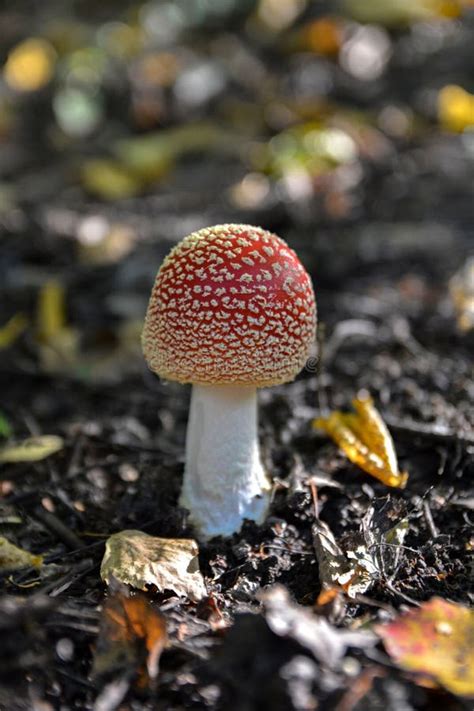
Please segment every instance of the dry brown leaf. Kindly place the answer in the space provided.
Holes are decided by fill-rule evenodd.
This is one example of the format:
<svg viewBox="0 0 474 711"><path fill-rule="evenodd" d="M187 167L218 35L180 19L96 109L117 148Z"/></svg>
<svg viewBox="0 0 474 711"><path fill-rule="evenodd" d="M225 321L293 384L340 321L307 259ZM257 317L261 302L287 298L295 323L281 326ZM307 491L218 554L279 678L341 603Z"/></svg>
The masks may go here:
<svg viewBox="0 0 474 711"><path fill-rule="evenodd" d="M425 678L433 678L440 684L452 692L463 696L474 697L474 610L436 597L399 617L389 624L376 626L375 630L382 638L389 655L404 669L421 674Z"/></svg>
<svg viewBox="0 0 474 711"><path fill-rule="evenodd" d="M355 413L332 412L328 418L318 418L312 423L315 428L323 429L345 453L349 460L371 475L378 479L388 486L404 488L407 482L408 476L407 472L399 472L397 459L391 435L369 396L361 396L353 400Z"/></svg>
<svg viewBox="0 0 474 711"><path fill-rule="evenodd" d="M93 665L93 676L99 676L122 672L129 674L132 669L143 673L144 665L149 679L155 679L158 673L158 662L167 641L166 623L163 616L153 608L144 595L128 597L118 592L108 599L103 608L98 642Z"/></svg>
<svg viewBox="0 0 474 711"><path fill-rule="evenodd" d="M207 592L199 567L198 555L199 551L198 545L194 539L169 539L154 537L136 530L126 530L113 535L107 540L105 552L101 567L101 578L107 582L113 577L122 582L145 591L148 585L155 585L159 591L169 590L197 601L206 596Z"/></svg>
<svg viewBox="0 0 474 711"><path fill-rule="evenodd" d="M380 576L378 558L381 550L390 550L395 557L384 560L384 565L389 572L396 567L399 548L403 543L408 525L406 518L402 518L386 530L380 531L362 522L362 531L354 535L352 543L352 550L342 550L336 541L334 535L328 525L321 520L317 520L312 529L314 547L318 563L319 573L322 591L337 589L344 591L350 599L366 592Z"/></svg>

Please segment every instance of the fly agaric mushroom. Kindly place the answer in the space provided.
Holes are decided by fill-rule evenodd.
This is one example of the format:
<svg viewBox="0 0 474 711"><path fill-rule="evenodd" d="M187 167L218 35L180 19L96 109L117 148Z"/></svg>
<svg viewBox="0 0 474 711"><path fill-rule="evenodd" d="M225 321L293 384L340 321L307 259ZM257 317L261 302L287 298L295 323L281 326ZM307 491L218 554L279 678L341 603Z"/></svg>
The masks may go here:
<svg viewBox="0 0 474 711"><path fill-rule="evenodd" d="M257 434L257 388L275 385L293 380L304 364L315 335L316 305L310 278L295 253L279 237L258 227L228 224L203 229L186 237L171 251L158 272L149 303L142 338L143 353L150 369L164 379L193 384L186 443L186 463L180 503L190 511L191 522L202 538L231 534L241 529L244 518L262 522L268 509L270 482L261 462Z"/></svg>

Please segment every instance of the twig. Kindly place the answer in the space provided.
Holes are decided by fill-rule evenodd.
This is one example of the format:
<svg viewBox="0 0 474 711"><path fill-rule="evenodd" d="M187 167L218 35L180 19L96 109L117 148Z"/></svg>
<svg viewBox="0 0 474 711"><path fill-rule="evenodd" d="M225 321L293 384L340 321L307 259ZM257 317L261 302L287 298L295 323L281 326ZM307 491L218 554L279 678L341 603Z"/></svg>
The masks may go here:
<svg viewBox="0 0 474 711"><path fill-rule="evenodd" d="M422 503L424 516L432 538L438 538L439 532L434 522L431 510L428 502L425 498Z"/></svg>
<svg viewBox="0 0 474 711"><path fill-rule="evenodd" d="M393 585L391 581L386 579L382 582L384 582L385 587L393 593L401 598L406 602L412 605L419 607L420 603L410 597L402 592L396 589Z"/></svg>
<svg viewBox="0 0 474 711"><path fill-rule="evenodd" d="M352 683L352 684L347 690L335 708L335 711L351 711L366 695L372 687L375 678L385 675L383 670L373 667L369 667L363 671Z"/></svg>
<svg viewBox="0 0 474 711"><path fill-rule="evenodd" d="M78 563L74 570L69 572L58 580L53 582L41 589L41 593L54 598L65 591L74 583L83 577L96 567L97 564L89 559L86 559Z"/></svg>
<svg viewBox="0 0 474 711"><path fill-rule="evenodd" d="M69 548L73 550L84 547L84 545L80 538L63 523L57 516L41 507L37 506L34 510L32 514L33 517L42 523L51 531L56 534L59 539Z"/></svg>
<svg viewBox="0 0 474 711"><path fill-rule="evenodd" d="M318 495L317 487L314 481L310 479L308 480L312 497L314 510L315 520L319 521Z"/></svg>
<svg viewBox="0 0 474 711"><path fill-rule="evenodd" d="M73 476L77 473L78 469L78 464L83 450L84 444L84 436L80 434L77 438L73 448L72 454L68 465L66 473L66 477L69 478Z"/></svg>
<svg viewBox="0 0 474 711"><path fill-rule="evenodd" d="M86 688L91 690L96 689L94 685L86 679L70 673L64 669L57 665L55 669L57 673L73 682Z"/></svg>
<svg viewBox="0 0 474 711"><path fill-rule="evenodd" d="M99 631L99 625L88 625L84 623L80 623L67 620L62 621L55 619L53 620L46 621L45 626L53 628L57 627L71 629L82 632L92 635L97 635Z"/></svg>

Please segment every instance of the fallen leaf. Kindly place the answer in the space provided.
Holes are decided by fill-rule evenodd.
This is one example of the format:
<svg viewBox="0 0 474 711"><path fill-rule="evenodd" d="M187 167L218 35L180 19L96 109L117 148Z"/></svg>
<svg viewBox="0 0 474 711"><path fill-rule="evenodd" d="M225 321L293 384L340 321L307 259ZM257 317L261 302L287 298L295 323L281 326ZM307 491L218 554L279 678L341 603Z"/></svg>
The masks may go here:
<svg viewBox="0 0 474 711"><path fill-rule="evenodd" d="M0 329L0 350L5 349L11 346L24 331L28 325L28 318L23 314L17 313L3 326Z"/></svg>
<svg viewBox="0 0 474 711"><path fill-rule="evenodd" d="M0 449L0 462L9 463L31 462L40 461L62 449L64 445L64 441L61 437L54 435L42 435L29 438L15 444L8 445Z"/></svg>
<svg viewBox="0 0 474 711"><path fill-rule="evenodd" d="M40 555L35 555L13 544L4 537L0 537L0 570L12 570L32 566L37 568L41 567L44 558Z"/></svg>
<svg viewBox="0 0 474 711"><path fill-rule="evenodd" d="M400 562L400 552L408 527L408 520L404 516L394 523L393 517L397 515L397 511L392 511L390 499L383 499L371 505L363 518L359 531L352 534L350 538L351 544L343 549L337 542L330 528L325 522L319 520L312 526L313 544L317 558L322 591L343 590L350 599L366 592L380 576L383 569L385 575L392 577Z"/></svg>
<svg viewBox="0 0 474 711"><path fill-rule="evenodd" d="M163 177L174 164L178 160L183 156L198 151L224 150L231 152L235 151L235 142L230 134L218 126L208 122L196 122L143 135L119 140L113 148L114 154L123 168L136 177L147 183L155 181Z"/></svg>
<svg viewBox="0 0 474 711"><path fill-rule="evenodd" d="M48 342L64 329L66 325L66 315L65 292L64 288L61 283L55 280L48 280L40 289L38 298L37 317L37 335L39 340L43 342Z"/></svg>
<svg viewBox="0 0 474 711"><path fill-rule="evenodd" d="M39 38L29 38L19 44L10 51L4 69L4 77L8 85L14 90L24 92L39 90L47 84L53 76L56 59L56 53L53 47L46 40Z"/></svg>
<svg viewBox="0 0 474 711"><path fill-rule="evenodd" d="M457 17L460 11L459 4L456 0L446 0L442 2L438 0L385 0L379 3L368 0L344 0L343 5L345 11L358 22L379 24L389 27L402 27L418 21L429 20L434 18Z"/></svg>
<svg viewBox="0 0 474 711"><path fill-rule="evenodd" d="M172 591L179 595L188 596L192 601L197 601L206 596L207 592L199 567L198 555L199 551L197 542L192 539L168 539L154 537L136 530L126 530L113 535L107 540L105 552L101 567L101 578L108 583L112 577L124 583L145 591L148 585L155 585L159 591Z"/></svg>
<svg viewBox="0 0 474 711"><path fill-rule="evenodd" d="M462 87L454 85L447 85L441 89L438 95L438 115L441 126L446 130L457 133L461 133L468 129L474 127L474 95L464 90Z"/></svg>
<svg viewBox="0 0 474 711"><path fill-rule="evenodd" d="M155 679L158 673L158 661L167 642L166 623L164 617L153 608L144 595L129 597L119 592L110 597L103 607L97 646L94 658L92 674L96 677L123 672L129 675L132 670L141 671L144 664L149 679Z"/></svg>
<svg viewBox="0 0 474 711"><path fill-rule="evenodd" d="M81 178L83 186L87 191L104 199L109 200L118 200L128 198L137 194L141 189L141 185L139 181L117 161L106 159L91 159L84 162L81 171Z"/></svg>
<svg viewBox="0 0 474 711"><path fill-rule="evenodd" d="M337 543L331 530L325 522L319 520L312 526L313 540L313 545L315 549L318 565L320 582L323 590L330 590L336 585L340 585L340 578L347 573L350 568L345 554Z"/></svg>
<svg viewBox="0 0 474 711"><path fill-rule="evenodd" d="M387 625L376 625L375 630L382 638L386 649L390 656L403 668L434 680L453 693L469 697L474 696L474 610L436 597L409 611Z"/></svg>
<svg viewBox="0 0 474 711"><path fill-rule="evenodd" d="M12 434L12 428L8 420L4 414L0 411L0 437L9 438Z"/></svg>
<svg viewBox="0 0 474 711"><path fill-rule="evenodd" d="M408 476L407 472L399 472L397 459L391 435L369 396L361 396L352 400L356 413L344 413L340 411L334 411L326 418L318 418L312 423L315 428L323 429L345 453L349 460L371 475L378 479L388 486L404 488L407 482Z"/></svg>
<svg viewBox="0 0 474 711"><path fill-rule="evenodd" d="M76 330L68 326L66 315L66 294L63 285L55 280L49 280L41 287L38 298L36 333L39 344L39 354L42 370L51 373L62 372L73 367L79 359L79 335Z"/></svg>

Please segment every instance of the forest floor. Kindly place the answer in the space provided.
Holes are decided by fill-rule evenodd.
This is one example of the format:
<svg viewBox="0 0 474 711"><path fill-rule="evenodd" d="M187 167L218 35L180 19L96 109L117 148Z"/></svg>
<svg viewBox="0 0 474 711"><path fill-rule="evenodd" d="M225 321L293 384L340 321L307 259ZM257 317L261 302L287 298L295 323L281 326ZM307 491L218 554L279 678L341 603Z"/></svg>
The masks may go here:
<svg viewBox="0 0 474 711"><path fill-rule="evenodd" d="M159 709L312 710L462 711L468 702L432 684L421 684L392 660L379 642L371 646L355 640L338 660L316 649L309 618L299 616L302 610L328 622L330 636L343 629L368 630L435 596L466 605L472 603L472 523L474 458L473 366L474 330L461 330L448 285L472 252L472 185L474 166L462 137L435 129L380 143L380 131L365 135L367 155L360 157L363 177L348 197L323 180L312 195L295 199L271 184L261 201L235 196L249 168L227 151L196 150L179 161L161 187L110 203L63 183L81 151L49 155L42 144L20 142L32 126L51 120L44 112L52 97L47 93L23 106L19 131L9 136L4 153L15 195L1 213L0 296L3 323L16 314L25 314L30 324L1 354L0 399L2 433L16 440L38 435L60 435L63 448L43 461L0 464L0 534L43 560L42 566L0 570L0 710L5 711L94 709L98 711ZM151 588L146 595L152 607L164 614L169 640L161 656L158 677L151 684L136 679L144 651L125 651L101 677L90 673L103 630L103 605L110 593L99 572L108 536L131 528L164 538L192 538L193 532L179 503L190 388L160 381L148 371L140 353L139 334L153 279L164 255L186 232L223 221L258 224L279 234L295 249L313 279L319 313L318 351L294 383L259 391L259 427L264 463L274 483L271 511L262 526L247 522L237 535L199 544L199 562L209 596L198 602ZM369 391L393 437L401 470L410 473L406 489L390 489L349 462L333 442L312 426L313 419L336 409L348 410L358 392ZM370 530L378 550L373 557L375 567L364 593L351 598L342 592L324 606L315 537L323 521L343 551L354 551ZM66 339L58 356L42 329L49 310L37 306L45 283L53 279L62 286L57 300L65 299ZM79 235L106 224L119 234L118 257L92 254ZM382 534L402 520L407 532L402 545L384 546ZM390 79L400 82L396 68Z"/></svg>

